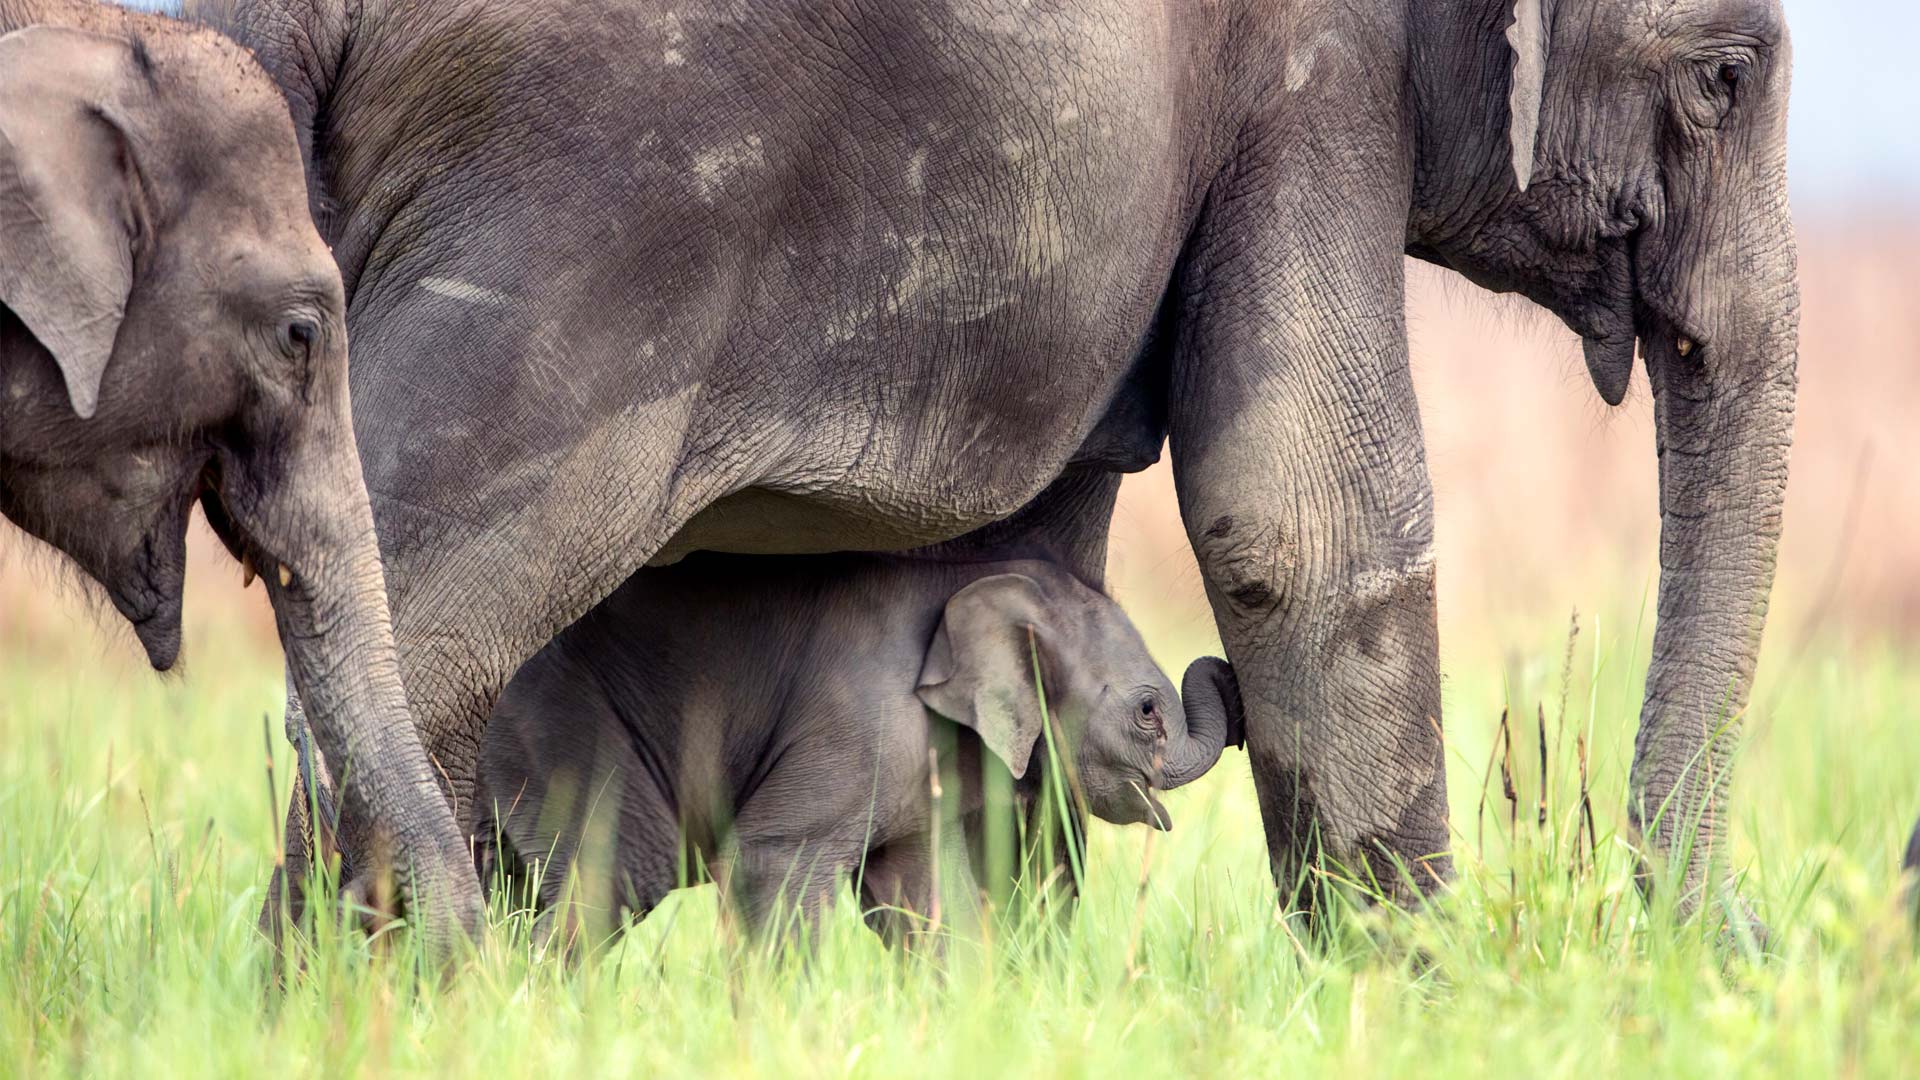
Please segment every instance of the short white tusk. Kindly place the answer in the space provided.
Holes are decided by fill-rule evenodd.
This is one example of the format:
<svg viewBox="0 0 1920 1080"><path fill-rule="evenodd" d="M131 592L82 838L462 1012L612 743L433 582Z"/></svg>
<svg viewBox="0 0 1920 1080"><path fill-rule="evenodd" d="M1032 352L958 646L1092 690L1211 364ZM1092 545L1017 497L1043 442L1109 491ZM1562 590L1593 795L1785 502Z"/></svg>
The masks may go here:
<svg viewBox="0 0 1920 1080"><path fill-rule="evenodd" d="M243 590L251 587L257 576L250 552L242 556L241 563L243 574Z"/></svg>
<svg viewBox="0 0 1920 1080"><path fill-rule="evenodd" d="M278 566L278 578L280 585L283 589L289 587L292 579L292 575L289 569L283 564Z"/></svg>
<svg viewBox="0 0 1920 1080"><path fill-rule="evenodd" d="M1678 339L1676 346L1678 354L1683 358L1690 356L1695 347L1695 343L1689 338L1683 336Z"/></svg>

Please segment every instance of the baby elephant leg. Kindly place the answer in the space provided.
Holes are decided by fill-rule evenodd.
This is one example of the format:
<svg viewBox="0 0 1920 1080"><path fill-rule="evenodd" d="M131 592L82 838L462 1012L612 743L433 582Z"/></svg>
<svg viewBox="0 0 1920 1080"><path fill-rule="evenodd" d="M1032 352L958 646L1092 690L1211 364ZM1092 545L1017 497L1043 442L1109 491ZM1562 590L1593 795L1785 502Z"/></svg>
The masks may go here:
<svg viewBox="0 0 1920 1080"><path fill-rule="evenodd" d="M859 848L826 840L799 841L742 839L724 871L724 888L749 930L757 938L771 933L784 939L814 940L822 912L858 864Z"/></svg>
<svg viewBox="0 0 1920 1080"><path fill-rule="evenodd" d="M870 852L860 872L860 895L864 918L868 926L891 945L912 947L937 927L940 917L932 851L925 838L917 837L891 843Z"/></svg>
<svg viewBox="0 0 1920 1080"><path fill-rule="evenodd" d="M570 955L583 948L597 948L609 942L629 918L640 920L682 881L680 826L671 805L640 770L602 770L591 783L579 784L553 777L515 790L492 810L499 819L504 872L500 875L515 903L531 901L536 911L535 941Z"/></svg>

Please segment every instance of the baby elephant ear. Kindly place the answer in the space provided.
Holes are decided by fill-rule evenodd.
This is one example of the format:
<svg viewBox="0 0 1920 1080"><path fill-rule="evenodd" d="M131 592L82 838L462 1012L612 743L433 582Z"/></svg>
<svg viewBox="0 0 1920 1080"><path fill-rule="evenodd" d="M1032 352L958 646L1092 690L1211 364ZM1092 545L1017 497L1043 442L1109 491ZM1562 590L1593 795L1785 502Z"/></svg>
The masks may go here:
<svg viewBox="0 0 1920 1080"><path fill-rule="evenodd" d="M1037 581L1019 574L1002 574L972 582L949 599L923 664L916 693L925 706L951 721L976 731L985 746L1005 763L1016 779L1023 777L1042 729L1041 688L1036 681L1037 652L1046 636L1045 601Z"/></svg>
<svg viewBox="0 0 1920 1080"><path fill-rule="evenodd" d="M135 59L130 41L66 28L37 26L0 36L0 300L52 355L62 374L74 410L83 420L94 414L102 381L132 290L135 194L130 147L115 117Z"/></svg>

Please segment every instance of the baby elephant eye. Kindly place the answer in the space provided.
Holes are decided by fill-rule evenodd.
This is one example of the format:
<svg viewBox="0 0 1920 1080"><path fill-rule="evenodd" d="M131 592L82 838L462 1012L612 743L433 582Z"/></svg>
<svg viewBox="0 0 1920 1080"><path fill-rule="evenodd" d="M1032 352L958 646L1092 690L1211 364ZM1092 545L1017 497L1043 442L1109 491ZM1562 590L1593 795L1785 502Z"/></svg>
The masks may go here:
<svg viewBox="0 0 1920 1080"><path fill-rule="evenodd" d="M1152 698L1142 700L1139 706L1139 710L1142 717L1151 718L1156 714L1156 705Z"/></svg>

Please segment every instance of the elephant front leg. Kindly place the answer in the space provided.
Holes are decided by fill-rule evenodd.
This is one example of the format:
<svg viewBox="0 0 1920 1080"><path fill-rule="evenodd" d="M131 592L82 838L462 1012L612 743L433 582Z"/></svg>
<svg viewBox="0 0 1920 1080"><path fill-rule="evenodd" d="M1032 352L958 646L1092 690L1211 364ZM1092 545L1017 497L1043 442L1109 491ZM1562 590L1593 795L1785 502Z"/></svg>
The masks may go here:
<svg viewBox="0 0 1920 1080"><path fill-rule="evenodd" d="M1451 875L1438 668L1431 500L1406 372L1382 368L1368 379L1338 380L1289 404L1280 384L1257 388L1272 403L1248 408L1211 438L1175 444L1183 512L1221 633L1246 699L1248 743L1276 881L1299 904L1325 871L1398 899L1430 890Z"/></svg>
<svg viewBox="0 0 1920 1080"><path fill-rule="evenodd" d="M300 925L304 918L313 875L341 853L337 832L340 822L339 804L333 781L313 738L300 702L289 676L284 719L285 736L294 751L280 855L273 870L258 923L261 932L278 945L282 928Z"/></svg>
<svg viewBox="0 0 1920 1080"><path fill-rule="evenodd" d="M1276 881L1299 903L1325 871L1398 899L1434 888L1451 875L1439 685L1431 501L1411 387L1402 361L1344 373L1297 368L1223 386L1241 405L1204 404L1190 426L1175 427L1175 456L1183 513L1221 633L1246 699L1248 743Z"/></svg>
<svg viewBox="0 0 1920 1080"><path fill-rule="evenodd" d="M1246 706L1248 744L1276 881L1295 903L1311 902L1311 885L1345 877L1392 899L1418 898L1451 876L1438 666L1432 497L1405 339L1402 244L1410 181L1389 129L1370 140L1357 119L1348 145L1324 146L1310 132L1279 132L1257 145L1218 193L1183 274L1182 332L1175 367L1171 448L1183 516ZM1382 86L1383 116L1393 117L1391 86ZM1365 90L1348 107L1364 110Z"/></svg>
<svg viewBox="0 0 1920 1080"><path fill-rule="evenodd" d="M1274 875L1291 907L1311 909L1315 890L1331 877L1396 900L1414 898L1443 884L1451 875L1431 553L1424 545L1424 499L1404 509L1405 536L1272 487L1247 485L1239 498L1210 493L1232 491L1228 484L1189 499L1190 527L1223 639L1235 665L1248 708L1247 739ZM1259 461L1258 468L1277 476L1326 468L1326 462ZM1219 477L1246 476L1250 454ZM1283 513L1262 512L1262 507L1286 507Z"/></svg>

